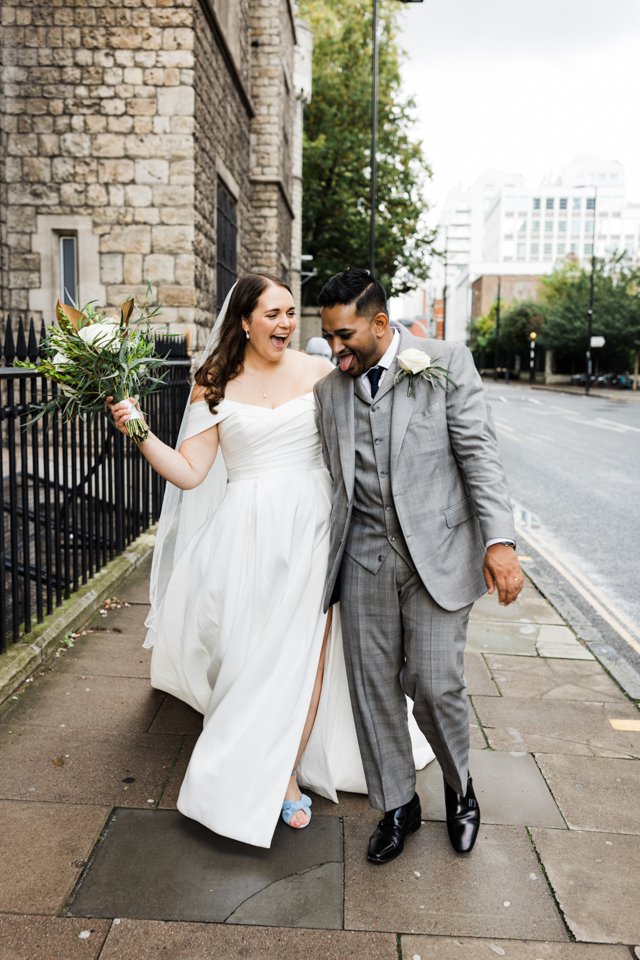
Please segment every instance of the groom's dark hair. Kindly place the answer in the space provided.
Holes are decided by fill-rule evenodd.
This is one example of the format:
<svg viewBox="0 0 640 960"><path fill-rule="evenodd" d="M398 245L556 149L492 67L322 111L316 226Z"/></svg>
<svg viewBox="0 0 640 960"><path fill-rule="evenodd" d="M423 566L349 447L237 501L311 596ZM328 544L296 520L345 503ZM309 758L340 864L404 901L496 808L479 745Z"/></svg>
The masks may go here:
<svg viewBox="0 0 640 960"><path fill-rule="evenodd" d="M355 304L356 314L371 319L379 313L388 313L385 290L368 269L360 268L350 268L333 276L326 282L321 291L318 300L319 307L332 307L338 305L348 305Z"/></svg>

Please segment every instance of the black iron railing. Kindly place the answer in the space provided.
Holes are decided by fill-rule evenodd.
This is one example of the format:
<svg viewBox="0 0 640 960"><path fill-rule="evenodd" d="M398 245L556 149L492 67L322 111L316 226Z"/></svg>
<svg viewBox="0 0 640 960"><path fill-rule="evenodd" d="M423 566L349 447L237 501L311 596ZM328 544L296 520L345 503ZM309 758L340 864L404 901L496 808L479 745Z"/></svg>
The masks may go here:
<svg viewBox="0 0 640 960"><path fill-rule="evenodd" d="M37 333L33 323L6 319L2 336L3 351L0 355L0 487L2 491L2 520L0 530L0 654L10 642L27 633L159 518L165 483L151 469L132 443L117 432L105 416L89 421L77 420L64 424L59 416L47 417L29 426L35 404L55 394L57 388L34 371L13 367L14 359L37 360L43 328ZM189 359L184 338L157 338L157 351L167 357L168 377L159 392L145 399L144 407L154 433L167 442L175 443L188 393Z"/></svg>

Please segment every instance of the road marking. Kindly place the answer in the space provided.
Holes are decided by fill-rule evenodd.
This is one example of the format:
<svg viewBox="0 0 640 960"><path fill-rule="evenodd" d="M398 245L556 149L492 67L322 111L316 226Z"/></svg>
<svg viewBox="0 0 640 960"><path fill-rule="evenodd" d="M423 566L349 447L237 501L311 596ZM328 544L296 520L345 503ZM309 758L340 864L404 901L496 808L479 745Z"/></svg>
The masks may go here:
<svg viewBox="0 0 640 960"><path fill-rule="evenodd" d="M531 397L527 398L529 402L534 404L541 405L542 401L536 398L532 398Z"/></svg>
<svg viewBox="0 0 640 960"><path fill-rule="evenodd" d="M634 427L630 425L617 423L603 418L597 418L597 421L603 424L609 424L616 427L624 432L629 431L640 433L640 428Z"/></svg>
<svg viewBox="0 0 640 960"><path fill-rule="evenodd" d="M613 630L633 648L636 652L640 653L640 628L618 608L616 604L598 588L564 556L560 556L558 552L547 543L543 543L524 523L516 520L516 532L545 559L610 626ZM516 514L520 511L525 518L528 512L516 510Z"/></svg>
<svg viewBox="0 0 640 960"><path fill-rule="evenodd" d="M509 402L504 396L500 395L499 398L503 403L508 404Z"/></svg>
<svg viewBox="0 0 640 960"><path fill-rule="evenodd" d="M636 732L640 731L640 720L630 719L611 719L610 717L609 721L614 730L629 732Z"/></svg>
<svg viewBox="0 0 640 960"><path fill-rule="evenodd" d="M516 435L515 429L505 424L500 421L496 421L496 426L499 432L504 432L504 436L509 439L517 443L521 443L523 442L522 438Z"/></svg>

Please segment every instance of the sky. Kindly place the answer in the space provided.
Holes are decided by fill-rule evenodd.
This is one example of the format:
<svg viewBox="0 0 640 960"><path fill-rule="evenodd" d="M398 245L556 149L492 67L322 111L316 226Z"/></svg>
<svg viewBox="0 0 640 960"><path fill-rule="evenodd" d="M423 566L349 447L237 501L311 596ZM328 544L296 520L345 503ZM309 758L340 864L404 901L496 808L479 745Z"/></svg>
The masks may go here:
<svg viewBox="0 0 640 960"><path fill-rule="evenodd" d="M409 57L403 71L404 88L418 101L418 131L434 174L427 193L435 209L458 182L468 186L487 167L524 175L526 185L535 185L549 172L557 171L581 152L624 163L628 199L640 202L640 0L426 0L405 5L401 41Z"/></svg>

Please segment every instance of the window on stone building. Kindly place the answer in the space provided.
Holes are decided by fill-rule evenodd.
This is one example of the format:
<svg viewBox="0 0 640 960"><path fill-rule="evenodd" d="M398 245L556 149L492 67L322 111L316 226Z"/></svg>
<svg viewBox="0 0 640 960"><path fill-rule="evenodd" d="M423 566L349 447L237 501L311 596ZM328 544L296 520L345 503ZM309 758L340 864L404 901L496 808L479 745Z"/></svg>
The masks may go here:
<svg viewBox="0 0 640 960"><path fill-rule="evenodd" d="M60 268L59 289L59 296L62 302L80 306L78 302L78 279L77 256L77 234L59 235L59 264Z"/></svg>
<svg viewBox="0 0 640 960"><path fill-rule="evenodd" d="M545 206L546 210L553 210L554 208L554 198L552 197L547 197L545 201Z"/></svg>
<svg viewBox="0 0 640 960"><path fill-rule="evenodd" d="M559 199L559 209L562 210L567 210L567 208L568 202L566 197Z"/></svg>
<svg viewBox="0 0 640 960"><path fill-rule="evenodd" d="M229 291L237 278L237 202L221 180L218 180L217 195L217 231L216 254L216 267L217 279L216 284L217 310L220 310Z"/></svg>
<svg viewBox="0 0 640 960"><path fill-rule="evenodd" d="M534 197L533 200L533 211L540 210L541 206L541 199L538 197Z"/></svg>

